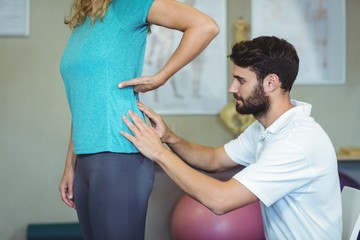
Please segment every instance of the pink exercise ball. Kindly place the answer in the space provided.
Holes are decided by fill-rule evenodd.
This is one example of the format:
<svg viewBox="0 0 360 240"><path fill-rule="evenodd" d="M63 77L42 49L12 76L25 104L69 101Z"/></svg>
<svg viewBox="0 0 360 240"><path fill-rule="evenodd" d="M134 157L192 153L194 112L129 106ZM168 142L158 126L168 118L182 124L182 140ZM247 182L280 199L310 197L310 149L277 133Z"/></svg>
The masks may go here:
<svg viewBox="0 0 360 240"><path fill-rule="evenodd" d="M171 217L171 228L172 240L238 240L242 239L249 240L263 240L265 239L259 202L250 204L246 206L220 216L216 215L207 208L187 195L183 195L177 203Z"/></svg>

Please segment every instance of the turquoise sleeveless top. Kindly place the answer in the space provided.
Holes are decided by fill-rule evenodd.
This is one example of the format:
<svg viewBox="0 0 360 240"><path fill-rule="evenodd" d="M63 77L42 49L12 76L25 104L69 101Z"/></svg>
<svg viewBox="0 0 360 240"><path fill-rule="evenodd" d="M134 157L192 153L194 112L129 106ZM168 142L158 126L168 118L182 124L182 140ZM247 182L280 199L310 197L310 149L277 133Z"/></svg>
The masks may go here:
<svg viewBox="0 0 360 240"><path fill-rule="evenodd" d="M110 5L102 22L97 21L91 26L89 17L82 25L77 26L70 37L61 59L60 70L64 83L72 118L74 153L79 154L86 154L102 152L132 153L138 152L137 148L120 134L121 131L131 132L120 118L126 114L129 109L144 117L138 109L136 101L138 97L133 91L133 87L118 89L118 83L141 76L144 62L147 33L149 24L146 20L148 12L154 0L113 0Z"/></svg>

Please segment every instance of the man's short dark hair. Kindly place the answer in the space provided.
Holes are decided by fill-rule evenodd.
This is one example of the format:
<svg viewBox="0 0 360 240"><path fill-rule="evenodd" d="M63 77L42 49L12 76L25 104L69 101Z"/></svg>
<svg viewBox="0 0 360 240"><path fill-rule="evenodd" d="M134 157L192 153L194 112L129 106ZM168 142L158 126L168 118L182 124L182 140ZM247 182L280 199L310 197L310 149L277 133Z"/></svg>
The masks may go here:
<svg viewBox="0 0 360 240"><path fill-rule="evenodd" d="M260 36L252 40L242 41L235 44L232 48L232 53L228 56L234 64L240 67L248 67L255 72L258 80L262 81L267 75L272 73L278 75L281 82L281 88L286 91L290 91L298 73L299 65L299 59L294 46L285 40L272 36Z"/></svg>

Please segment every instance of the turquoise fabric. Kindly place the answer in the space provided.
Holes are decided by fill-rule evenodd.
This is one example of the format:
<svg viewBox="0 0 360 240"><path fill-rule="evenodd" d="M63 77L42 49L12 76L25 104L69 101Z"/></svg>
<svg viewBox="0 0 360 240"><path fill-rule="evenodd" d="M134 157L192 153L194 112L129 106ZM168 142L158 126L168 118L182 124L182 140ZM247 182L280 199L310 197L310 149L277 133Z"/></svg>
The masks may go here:
<svg viewBox="0 0 360 240"><path fill-rule="evenodd" d="M86 154L102 152L132 153L138 151L135 146L121 135L120 131L130 131L120 118L130 109L143 117L136 104L138 96L134 94L132 86L120 90L117 86L119 82L132 79L141 75L144 61L147 33L149 24L146 20L147 14L154 0L113 0L110 5L103 21L97 21L91 26L89 17L82 25L75 28L68 42L63 54L60 65L60 70L64 83L72 117L74 150L76 154Z"/></svg>

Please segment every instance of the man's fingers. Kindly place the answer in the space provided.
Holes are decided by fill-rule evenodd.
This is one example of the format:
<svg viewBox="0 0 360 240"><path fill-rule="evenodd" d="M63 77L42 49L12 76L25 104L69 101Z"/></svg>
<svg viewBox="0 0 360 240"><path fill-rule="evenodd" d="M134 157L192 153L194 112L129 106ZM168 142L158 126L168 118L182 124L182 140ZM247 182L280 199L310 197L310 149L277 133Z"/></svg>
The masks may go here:
<svg viewBox="0 0 360 240"><path fill-rule="evenodd" d="M153 113L153 111L141 102L139 101L138 100L138 105L139 109L147 115Z"/></svg>
<svg viewBox="0 0 360 240"><path fill-rule="evenodd" d="M134 134L136 133L137 129L135 125L125 116L122 116L122 119L127 126L133 133Z"/></svg>
<svg viewBox="0 0 360 240"><path fill-rule="evenodd" d="M133 122L132 122L125 116L122 117L122 119L135 136L139 135L140 133L143 129L144 128L143 123L144 123L137 114L133 113L130 109L128 112L128 113L130 117Z"/></svg>
<svg viewBox="0 0 360 240"><path fill-rule="evenodd" d="M142 130L146 124L139 116L139 115L130 110L129 109L128 113L135 125L135 126L139 128L139 130Z"/></svg>
<svg viewBox="0 0 360 240"><path fill-rule="evenodd" d="M150 108L143 104L144 103L138 102L139 109L151 120L153 120L159 116L159 114L158 114Z"/></svg>
<svg viewBox="0 0 360 240"><path fill-rule="evenodd" d="M122 117L122 119L128 127L132 133L134 135L129 134L128 132L122 131L120 132L125 138L131 142L136 146L139 147L138 144L140 143L138 139L141 135L141 130L145 128L142 126L142 122L140 118L135 114L130 111L129 110L129 115L131 118L133 122L132 122L125 116Z"/></svg>
<svg viewBox="0 0 360 240"><path fill-rule="evenodd" d="M131 142L134 143L135 139L133 136L126 132L122 131L120 133L127 139Z"/></svg>

